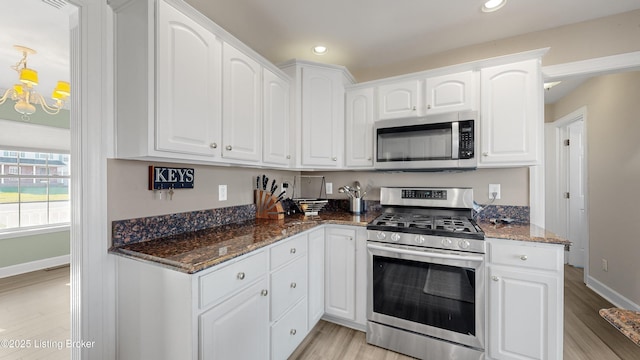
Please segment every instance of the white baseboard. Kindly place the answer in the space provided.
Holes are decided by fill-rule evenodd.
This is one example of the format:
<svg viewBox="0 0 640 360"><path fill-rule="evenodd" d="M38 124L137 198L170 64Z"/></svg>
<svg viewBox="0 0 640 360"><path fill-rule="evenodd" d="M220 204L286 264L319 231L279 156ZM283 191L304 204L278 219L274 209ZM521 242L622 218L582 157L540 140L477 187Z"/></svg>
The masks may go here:
<svg viewBox="0 0 640 360"><path fill-rule="evenodd" d="M590 276L587 276L587 287L594 291L617 307L629 310L640 311L640 305L637 304L618 293L601 282Z"/></svg>
<svg viewBox="0 0 640 360"><path fill-rule="evenodd" d="M0 268L0 278L18 275L30 272L49 268L69 264L70 262L70 255L63 255L56 257L50 258L4 267Z"/></svg>

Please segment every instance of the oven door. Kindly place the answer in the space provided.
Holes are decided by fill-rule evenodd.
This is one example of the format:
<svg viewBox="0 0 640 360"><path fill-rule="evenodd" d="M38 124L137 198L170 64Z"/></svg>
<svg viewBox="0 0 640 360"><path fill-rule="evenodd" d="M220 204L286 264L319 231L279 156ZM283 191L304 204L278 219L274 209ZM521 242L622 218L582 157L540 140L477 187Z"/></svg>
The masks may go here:
<svg viewBox="0 0 640 360"><path fill-rule="evenodd" d="M484 255L424 248L368 242L368 278L367 317L370 321L434 337L484 350L484 314L485 308Z"/></svg>

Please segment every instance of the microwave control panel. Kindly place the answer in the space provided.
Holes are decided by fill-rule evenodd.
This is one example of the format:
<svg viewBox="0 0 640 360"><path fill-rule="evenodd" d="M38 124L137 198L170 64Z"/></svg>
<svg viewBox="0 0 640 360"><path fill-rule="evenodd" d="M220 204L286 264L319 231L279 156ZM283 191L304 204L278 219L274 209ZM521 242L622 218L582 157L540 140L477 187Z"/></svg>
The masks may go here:
<svg viewBox="0 0 640 360"><path fill-rule="evenodd" d="M459 121L459 159L470 159L474 158L474 123L472 119L467 121Z"/></svg>

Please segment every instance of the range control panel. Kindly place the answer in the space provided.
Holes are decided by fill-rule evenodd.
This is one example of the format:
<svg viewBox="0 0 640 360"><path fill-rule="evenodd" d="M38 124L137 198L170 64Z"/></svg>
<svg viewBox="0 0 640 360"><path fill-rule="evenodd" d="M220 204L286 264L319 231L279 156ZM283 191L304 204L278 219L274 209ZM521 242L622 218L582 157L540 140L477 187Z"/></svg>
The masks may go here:
<svg viewBox="0 0 640 360"><path fill-rule="evenodd" d="M403 189L401 197L404 199L419 199L440 200L447 200L447 190L422 189Z"/></svg>

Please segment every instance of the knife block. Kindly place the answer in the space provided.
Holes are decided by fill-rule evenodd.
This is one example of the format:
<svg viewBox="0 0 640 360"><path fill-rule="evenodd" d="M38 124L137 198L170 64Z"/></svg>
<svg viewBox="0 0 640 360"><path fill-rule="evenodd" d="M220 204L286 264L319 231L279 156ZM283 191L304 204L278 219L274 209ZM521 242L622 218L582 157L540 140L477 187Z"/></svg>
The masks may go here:
<svg viewBox="0 0 640 360"><path fill-rule="evenodd" d="M271 195L269 191L261 190L254 190L256 210L256 218L267 219L284 219L284 211L281 203L276 201L278 197Z"/></svg>

